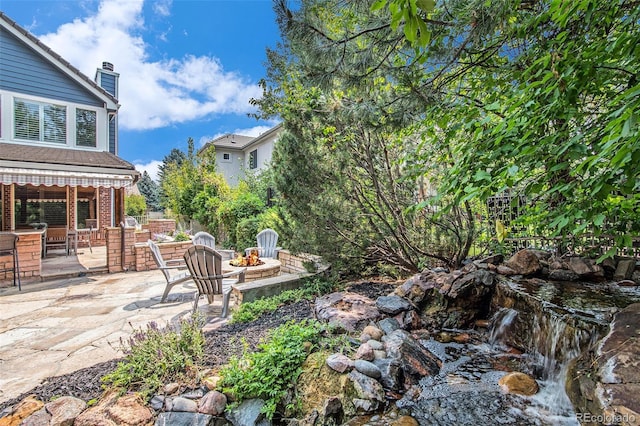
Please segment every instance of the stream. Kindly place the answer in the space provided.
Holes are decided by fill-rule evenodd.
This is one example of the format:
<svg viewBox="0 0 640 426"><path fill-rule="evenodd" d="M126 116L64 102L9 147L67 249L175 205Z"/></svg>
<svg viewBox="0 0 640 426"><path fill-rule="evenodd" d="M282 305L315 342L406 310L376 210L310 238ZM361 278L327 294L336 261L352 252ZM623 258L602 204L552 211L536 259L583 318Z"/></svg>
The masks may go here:
<svg viewBox="0 0 640 426"><path fill-rule="evenodd" d="M443 330L433 333L422 331L414 332L421 344L442 361L442 368L438 375L424 378L390 406L385 414L354 419L347 424L354 426L378 426L394 424L393 420L408 414L421 425L473 425L477 424L560 425L580 426L572 404L565 390L570 362L584 351L592 348L606 333L613 314L623 307L640 300L639 288L601 284L545 282L541 280L526 281L505 281L499 284L492 300L493 315L487 329L477 328L470 330ZM504 393L497 381L510 371L523 372L535 378L539 386L539 392L531 397Z"/></svg>

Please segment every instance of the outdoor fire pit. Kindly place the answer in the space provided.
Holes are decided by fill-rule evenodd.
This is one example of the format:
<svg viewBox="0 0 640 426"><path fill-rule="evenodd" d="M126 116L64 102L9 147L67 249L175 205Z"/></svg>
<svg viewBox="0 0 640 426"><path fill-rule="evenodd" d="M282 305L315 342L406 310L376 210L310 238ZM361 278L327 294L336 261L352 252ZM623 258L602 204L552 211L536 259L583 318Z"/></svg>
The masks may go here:
<svg viewBox="0 0 640 426"><path fill-rule="evenodd" d="M249 255L245 256L239 255L234 259L229 262L231 266L240 267L247 267L263 265L265 262L259 259L258 250L251 250Z"/></svg>

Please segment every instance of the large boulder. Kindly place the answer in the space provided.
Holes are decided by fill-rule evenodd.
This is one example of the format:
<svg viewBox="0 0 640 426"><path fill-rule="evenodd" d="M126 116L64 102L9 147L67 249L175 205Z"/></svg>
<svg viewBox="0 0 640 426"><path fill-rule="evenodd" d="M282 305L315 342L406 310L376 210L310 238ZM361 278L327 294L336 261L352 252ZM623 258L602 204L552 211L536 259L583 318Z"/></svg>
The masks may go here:
<svg viewBox="0 0 640 426"><path fill-rule="evenodd" d="M640 335L637 330L640 323L640 303L634 303L617 313L614 318L610 331L601 341L594 353L587 351L576 360L569 373L568 388L568 395L578 413L590 413L594 418L627 419L621 424L640 425L640 371L638 357L640 353Z"/></svg>
<svg viewBox="0 0 640 426"><path fill-rule="evenodd" d="M317 298L315 305L315 311L317 318L350 332L360 331L371 322L377 320L381 315L375 305L375 302L369 298L355 293L345 292L336 292Z"/></svg>
<svg viewBox="0 0 640 426"><path fill-rule="evenodd" d="M541 271L542 267L538 257L534 251L526 249L523 249L514 254L510 259L506 261L504 265L516 272L516 274L523 275L532 275Z"/></svg>
<svg viewBox="0 0 640 426"><path fill-rule="evenodd" d="M442 363L439 358L426 349L407 332L403 330L397 330L386 336L385 346L388 357L402 370L402 376L404 380L405 389L408 389L419 382L422 377L436 375L438 374Z"/></svg>

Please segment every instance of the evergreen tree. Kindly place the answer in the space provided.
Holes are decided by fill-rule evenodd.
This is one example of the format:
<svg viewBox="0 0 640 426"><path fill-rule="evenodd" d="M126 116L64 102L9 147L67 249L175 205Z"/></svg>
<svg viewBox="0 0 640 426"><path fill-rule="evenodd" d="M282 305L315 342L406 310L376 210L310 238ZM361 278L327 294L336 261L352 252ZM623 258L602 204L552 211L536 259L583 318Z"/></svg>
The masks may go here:
<svg viewBox="0 0 640 426"><path fill-rule="evenodd" d="M162 209L160 202L160 188L158 184L154 181L146 171L144 171L142 177L138 183L138 188L140 192L145 198L147 207L149 211L161 211Z"/></svg>

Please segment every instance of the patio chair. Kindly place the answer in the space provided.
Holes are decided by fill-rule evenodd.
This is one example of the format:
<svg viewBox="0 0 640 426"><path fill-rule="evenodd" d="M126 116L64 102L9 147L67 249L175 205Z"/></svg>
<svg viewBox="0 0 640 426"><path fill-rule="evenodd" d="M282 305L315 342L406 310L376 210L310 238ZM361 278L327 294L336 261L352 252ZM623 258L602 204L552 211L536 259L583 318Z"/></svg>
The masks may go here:
<svg viewBox="0 0 640 426"><path fill-rule="evenodd" d="M233 284L244 282L245 276L246 268L237 269L231 272L222 273L222 255L215 250L209 247L202 245L195 245L188 248L184 255L185 261L198 290L194 301L193 314L197 310L199 298L203 295L207 296L209 303L213 303L215 295L222 294L223 298L223 307L221 317L225 318L228 313L230 296Z"/></svg>
<svg viewBox="0 0 640 426"><path fill-rule="evenodd" d="M56 249L64 249L65 253L65 257L69 255L70 248L69 241L69 232L67 228L57 228L47 227L45 233L45 240L44 257L46 257L49 250Z"/></svg>
<svg viewBox="0 0 640 426"><path fill-rule="evenodd" d="M278 251L282 249L282 247L277 247L278 237L279 237L276 231L268 228L258 233L256 237L257 243L257 247L252 247L245 249L246 256L250 256L251 250L258 250L258 256L266 258L278 258Z"/></svg>
<svg viewBox="0 0 640 426"><path fill-rule="evenodd" d="M156 243L149 239L147 242L157 267L162 271L167 283L161 299L161 303L166 301L168 295L172 287L176 285L190 280L192 275L186 270L173 274L169 271L183 269L187 268L182 258L164 261L160 249Z"/></svg>
<svg viewBox="0 0 640 426"><path fill-rule="evenodd" d="M235 252L232 250L218 249L216 248L215 237L208 233L203 231L200 231L195 234L193 238L193 245L204 245L209 247L215 250L221 254L223 260L232 260L235 256Z"/></svg>
<svg viewBox="0 0 640 426"><path fill-rule="evenodd" d="M13 285L16 286L16 280L18 285L18 288L21 292L21 286L18 255L17 244L19 237L18 235L11 233L0 233L0 257L8 256L12 257L12 263L4 263L5 266L0 270L0 272L6 272L11 271L13 275Z"/></svg>
<svg viewBox="0 0 640 426"><path fill-rule="evenodd" d="M207 246L214 249L215 251L215 237L208 233L203 231L200 231L195 234L193 238L193 244L196 245L202 245Z"/></svg>

